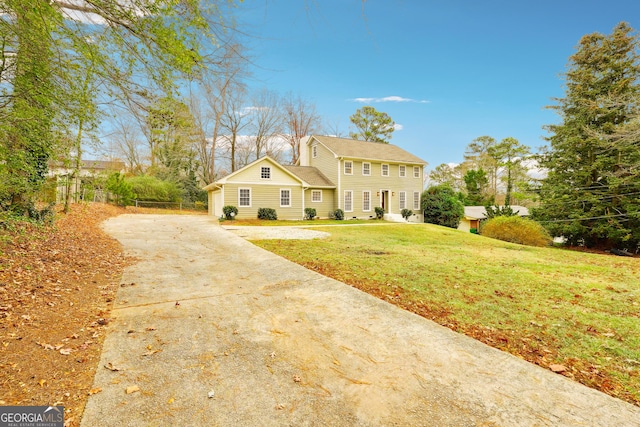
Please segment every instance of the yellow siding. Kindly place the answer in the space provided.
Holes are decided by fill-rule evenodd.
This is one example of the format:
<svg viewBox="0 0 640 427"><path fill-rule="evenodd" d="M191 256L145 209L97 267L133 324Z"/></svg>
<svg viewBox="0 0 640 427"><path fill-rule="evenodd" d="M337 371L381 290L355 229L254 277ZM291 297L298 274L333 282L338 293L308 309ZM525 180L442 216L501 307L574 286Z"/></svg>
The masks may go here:
<svg viewBox="0 0 640 427"><path fill-rule="evenodd" d="M316 209L317 216L321 218L329 218L329 213L335 211L336 208L334 204L334 195L335 191L332 189L312 189L305 190L305 208L312 208ZM314 202L311 200L312 196L312 190L322 191L322 202Z"/></svg>
<svg viewBox="0 0 640 427"><path fill-rule="evenodd" d="M361 218L367 218L375 215L374 207L382 206L381 194L377 194L382 190L388 190L390 197L388 213L400 213L399 201L399 191L406 191L406 207L414 211L413 200L413 192L422 192L422 171L419 179L413 177L413 164L406 164L406 177L399 177L399 164L389 164L389 176L381 176L382 163L371 162L371 176L362 176L362 161L353 160L353 175L344 175L344 168L341 168L340 192L341 206L344 202L344 191L353 190L353 212L345 212L345 217L350 218L354 216ZM371 212L362 211L363 199L363 194L365 190L371 191Z"/></svg>
<svg viewBox="0 0 640 427"><path fill-rule="evenodd" d="M317 158L312 158L312 146L317 142L313 142L309 148L309 154L310 166L313 166L319 169L333 184L338 185L338 170L339 160L334 157L333 153L321 144L317 143ZM335 205L334 211L338 206L337 192L334 192L333 204Z"/></svg>
<svg viewBox="0 0 640 427"><path fill-rule="evenodd" d="M246 169L240 171L229 179L233 183L251 183L269 185L280 185L284 184L289 185L300 185L300 181L293 177L279 166L269 160L269 159L265 158ZM261 178L261 171L262 167L270 167L271 171L271 179L265 179Z"/></svg>
<svg viewBox="0 0 640 427"><path fill-rule="evenodd" d="M224 201L225 205L232 205L238 207L238 213L237 218L241 219L248 218L257 218L257 213L259 208L272 208L276 210L279 219L299 220L303 218L302 197L302 193L301 186L274 186L237 184L233 183L224 185ZM251 188L251 207L241 207L238 200L239 188ZM291 207L280 207L280 189L289 189L291 192Z"/></svg>

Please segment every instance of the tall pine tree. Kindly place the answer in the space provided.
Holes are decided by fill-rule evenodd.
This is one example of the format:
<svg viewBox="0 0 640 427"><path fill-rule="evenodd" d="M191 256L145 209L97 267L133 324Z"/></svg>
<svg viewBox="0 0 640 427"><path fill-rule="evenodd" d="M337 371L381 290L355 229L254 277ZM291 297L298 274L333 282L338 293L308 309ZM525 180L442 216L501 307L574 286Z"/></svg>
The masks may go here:
<svg viewBox="0 0 640 427"><path fill-rule="evenodd" d="M541 205L534 213L548 228L553 235L567 237L569 244L583 244L589 247L637 249L640 242L640 182L638 173L640 166L639 138L628 137L634 133L626 131L640 119L639 89L640 73L637 36L627 23L619 23L610 35L595 33L584 36L580 41L577 51L570 59L566 80L565 98L556 99L557 105L550 107L560 115L561 123L547 127L550 133L548 146L541 156L540 163L548 172L540 191Z"/></svg>

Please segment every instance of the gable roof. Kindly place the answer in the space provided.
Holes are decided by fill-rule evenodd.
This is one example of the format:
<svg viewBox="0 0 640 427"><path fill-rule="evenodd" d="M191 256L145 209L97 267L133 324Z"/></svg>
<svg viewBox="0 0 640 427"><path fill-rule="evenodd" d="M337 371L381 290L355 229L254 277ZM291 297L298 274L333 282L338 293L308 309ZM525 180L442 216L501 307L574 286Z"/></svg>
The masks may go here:
<svg viewBox="0 0 640 427"><path fill-rule="evenodd" d="M342 138L325 136L314 135L309 139L308 144L314 139L331 151L337 157L342 157L366 160L395 162L400 163L406 163L426 165L427 162L395 145Z"/></svg>
<svg viewBox="0 0 640 427"><path fill-rule="evenodd" d="M330 181L320 170L315 167L305 166L283 165L284 168L288 170L292 173L297 176L312 187L329 187L334 188L335 184Z"/></svg>
<svg viewBox="0 0 640 427"><path fill-rule="evenodd" d="M213 190L220 187L222 185L226 184L229 179L263 161L267 161L279 168L287 174L299 181L303 184L304 182L300 177L285 168L285 167L269 156L266 155L233 172L216 181L205 186L202 190Z"/></svg>
<svg viewBox="0 0 640 427"><path fill-rule="evenodd" d="M486 208L483 206L464 206L464 217L472 219L486 219ZM528 208L521 206L514 205L510 207L515 213L516 211L518 216L529 216Z"/></svg>

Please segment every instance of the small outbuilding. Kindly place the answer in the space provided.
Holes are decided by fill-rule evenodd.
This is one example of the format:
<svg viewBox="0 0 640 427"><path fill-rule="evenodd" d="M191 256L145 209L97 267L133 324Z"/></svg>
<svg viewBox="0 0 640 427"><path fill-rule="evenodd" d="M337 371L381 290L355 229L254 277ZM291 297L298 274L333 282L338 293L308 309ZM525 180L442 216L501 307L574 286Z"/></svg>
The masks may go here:
<svg viewBox="0 0 640 427"><path fill-rule="evenodd" d="M464 206L464 215L459 224L458 230L469 232L473 229L479 230L481 221L487 218L485 206ZM518 215L524 217L529 216L529 212L528 208L521 206L511 206L512 210Z"/></svg>

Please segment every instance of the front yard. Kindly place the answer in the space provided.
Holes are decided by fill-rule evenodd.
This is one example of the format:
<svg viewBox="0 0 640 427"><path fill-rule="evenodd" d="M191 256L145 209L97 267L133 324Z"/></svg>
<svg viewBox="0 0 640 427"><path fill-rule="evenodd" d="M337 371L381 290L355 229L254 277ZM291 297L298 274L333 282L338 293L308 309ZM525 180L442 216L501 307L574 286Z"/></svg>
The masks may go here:
<svg viewBox="0 0 640 427"><path fill-rule="evenodd" d="M508 243L432 225L385 225L383 226L322 228L331 233L331 238L315 240L263 240L254 243L306 267L349 284L443 325L626 401L640 406L640 259L583 253L551 248L533 248Z"/></svg>

